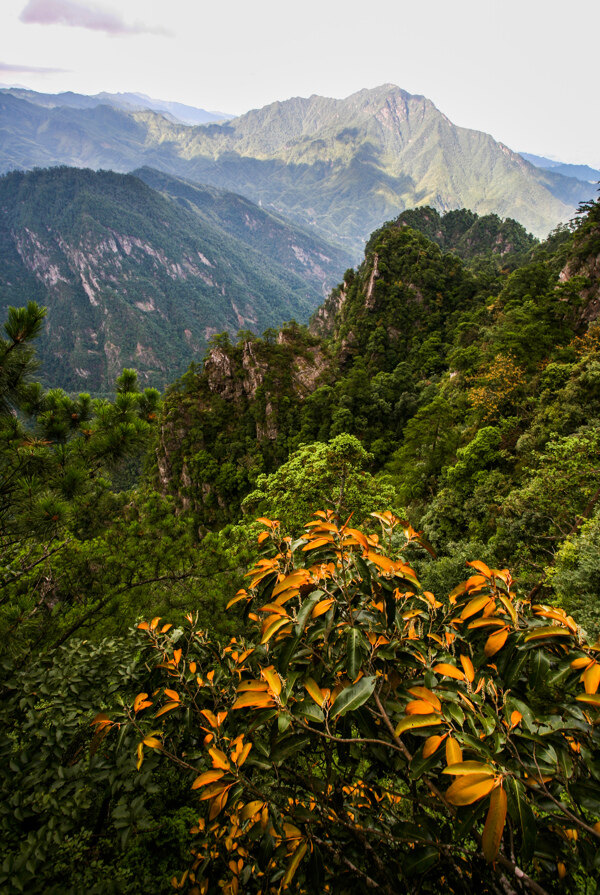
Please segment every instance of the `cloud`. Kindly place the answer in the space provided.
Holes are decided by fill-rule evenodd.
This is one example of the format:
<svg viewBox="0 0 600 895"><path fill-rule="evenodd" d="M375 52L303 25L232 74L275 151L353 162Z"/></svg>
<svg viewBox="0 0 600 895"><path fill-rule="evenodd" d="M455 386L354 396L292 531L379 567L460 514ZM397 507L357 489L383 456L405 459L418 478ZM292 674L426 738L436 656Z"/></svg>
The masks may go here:
<svg viewBox="0 0 600 895"><path fill-rule="evenodd" d="M66 69L34 66L22 64L11 64L0 61L0 73L36 74L46 74L65 73L70 71Z"/></svg>
<svg viewBox="0 0 600 895"><path fill-rule="evenodd" d="M29 0L19 17L21 21L27 24L40 24L45 25L56 24L83 28L104 32L110 35L130 35L148 33L166 36L169 32L164 29L151 27L141 22L128 23L116 12L106 8L92 4L84 4L70 0Z"/></svg>

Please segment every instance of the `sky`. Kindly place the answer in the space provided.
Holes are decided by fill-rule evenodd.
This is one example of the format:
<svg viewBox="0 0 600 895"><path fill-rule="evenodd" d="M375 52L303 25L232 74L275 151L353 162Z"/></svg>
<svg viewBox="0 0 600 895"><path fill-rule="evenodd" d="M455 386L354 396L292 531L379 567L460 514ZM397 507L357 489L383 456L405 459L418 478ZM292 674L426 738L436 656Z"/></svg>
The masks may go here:
<svg viewBox="0 0 600 895"><path fill-rule="evenodd" d="M342 98L363 88L392 82L411 93L425 95L457 125L485 131L515 150L531 152L564 161L600 166L600 126L596 40L600 29L600 2L593 0L439 0L251 0L120 0L119 6L108 0L0 0L0 84L16 84L51 93L67 90L84 93L137 91L159 98L235 114L294 96L324 95Z"/></svg>

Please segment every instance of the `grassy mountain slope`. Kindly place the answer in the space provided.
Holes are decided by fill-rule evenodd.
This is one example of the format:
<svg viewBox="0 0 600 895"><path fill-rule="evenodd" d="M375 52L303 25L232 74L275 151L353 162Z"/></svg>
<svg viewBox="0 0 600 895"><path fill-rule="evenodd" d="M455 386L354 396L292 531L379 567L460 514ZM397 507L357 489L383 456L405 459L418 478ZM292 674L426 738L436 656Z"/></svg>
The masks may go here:
<svg viewBox="0 0 600 895"><path fill-rule="evenodd" d="M109 167L122 171L148 165L185 178L239 192L296 221L319 228L321 232L358 251L373 229L409 206L430 205L441 211L467 207L480 214L494 213L515 218L537 235L544 235L558 223L569 218L578 202L592 197L591 185L533 166L488 135L455 126L426 98L409 94L390 84L371 90L363 90L343 100L314 96L275 103L223 124L188 128L151 111L129 113L118 109L43 109L4 93L0 98L3 115L0 164L4 168L55 163Z"/></svg>
<svg viewBox="0 0 600 895"><path fill-rule="evenodd" d="M0 179L0 301L3 308L33 299L48 306L47 327L40 343L44 380L69 389L103 390L125 365L137 368L146 384L163 385L201 354L211 333L227 330L234 334L240 328L260 331L295 317L305 320L322 297L323 280L301 276L268 252L269 236L265 233L260 250L217 226L218 212L205 219L159 194L133 176L76 169L60 168L23 173L14 172ZM313 239L313 250L318 263L333 264ZM261 228L260 209L256 209L255 226ZM283 241L286 229L280 221L278 235Z"/></svg>

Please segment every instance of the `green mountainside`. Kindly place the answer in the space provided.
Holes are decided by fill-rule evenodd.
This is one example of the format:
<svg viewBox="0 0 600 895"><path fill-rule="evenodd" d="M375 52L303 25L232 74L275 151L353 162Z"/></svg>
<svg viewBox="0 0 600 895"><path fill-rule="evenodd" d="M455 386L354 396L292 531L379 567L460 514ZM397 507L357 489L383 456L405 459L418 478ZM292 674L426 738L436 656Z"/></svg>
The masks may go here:
<svg viewBox="0 0 600 895"><path fill-rule="evenodd" d="M261 332L288 319L306 320L325 292L348 264L348 257L317 238L263 212L247 200L216 190L192 189L197 202L174 200L159 194L134 176L66 168L8 174L0 180L0 307L7 308L34 299L48 307L45 330L39 342L44 380L71 390L101 391L107 389L123 367L136 367L144 384L163 385L201 355L211 334L225 330L233 334L242 328ZM182 190L187 185L170 181Z"/></svg>
<svg viewBox="0 0 600 895"><path fill-rule="evenodd" d="M466 211L440 217L429 208L412 212L376 231L368 242L364 262L346 278L314 316L309 331L296 327L282 329L276 339L214 339L203 368L193 368L166 395L157 474L161 487L192 509L199 524L209 527L236 519L241 509L269 513L268 502L283 497L269 490L270 477L300 445L327 441L343 434L357 436L396 493L398 505L425 533L441 556L452 545L475 543L497 567L517 559L522 582L532 588L555 562L566 531L578 532L578 514L589 516L596 504L587 505L600 485L595 457L600 409L597 396L600 225L598 203L593 203L573 230L565 227L539 246L516 222L480 219ZM543 480L545 470L557 475L556 490L534 497ZM517 522L526 511L534 526L526 537ZM495 268L481 262L500 247L505 247ZM468 259L440 248L439 243L454 243ZM434 231L435 243L407 223ZM555 511L562 520L550 533L548 519ZM562 490L569 480L575 489L565 504ZM578 452L572 471L565 466L570 450Z"/></svg>
<svg viewBox="0 0 600 895"><path fill-rule="evenodd" d="M327 241L312 230L295 225L278 215L266 211L239 194L177 178L150 168L142 168L131 172L153 189L174 200L185 209L195 212L204 223L221 228L234 237L290 271L296 273L310 284L320 288L324 298L339 277L339 273L352 264L353 259L349 252Z"/></svg>
<svg viewBox="0 0 600 895"><path fill-rule="evenodd" d="M592 895L598 881L600 799L600 201L583 205L577 219L538 245L516 222L427 208L398 217L371 234L361 265L348 271L307 328L292 322L264 334L214 335L206 355L161 395L124 370L113 397L72 396L36 383L34 339L43 331L44 311L34 303L7 312L0 338L0 828L0 887L3 892L88 892L270 895L276 891L437 895L443 890L461 895ZM122 195L121 220L128 224L149 188L136 178L59 171L12 175L11 185L43 184L33 192L46 207L70 185L69 202L53 209L57 221L70 216L71 231L125 244L90 212ZM135 238L150 241L161 226L189 252L194 245L183 223L199 216L151 193L155 216ZM8 215L33 233L34 209L13 190ZM58 253L47 270L53 279L65 269ZM120 282L131 270L123 247ZM164 254L182 267L186 257ZM31 259L43 251L28 242Z"/></svg>
<svg viewBox="0 0 600 895"><path fill-rule="evenodd" d="M479 267L484 259L495 260L497 265L514 267L526 259L527 255L538 242L523 226L513 219L503 220L496 215L480 216L466 209L449 211L441 215L431 207L424 206L402 212L395 221L384 224L382 229L388 226L409 227L420 232L446 252L453 252L466 261L476 261ZM369 241L376 239L379 231L375 231Z"/></svg>
<svg viewBox="0 0 600 895"><path fill-rule="evenodd" d="M514 218L537 236L545 236L550 229L571 216L578 202L593 196L593 186L532 165L488 135L453 125L427 98L411 95L392 85L362 91L342 100L314 96L278 102L224 123L187 128L152 111L131 112L107 106L86 109L44 108L6 93L0 95L0 170L38 165L61 164L126 171L147 165L187 179L238 192L270 209L314 228L358 253L373 228L410 206L430 205L441 211L467 207L480 214L493 213Z"/></svg>

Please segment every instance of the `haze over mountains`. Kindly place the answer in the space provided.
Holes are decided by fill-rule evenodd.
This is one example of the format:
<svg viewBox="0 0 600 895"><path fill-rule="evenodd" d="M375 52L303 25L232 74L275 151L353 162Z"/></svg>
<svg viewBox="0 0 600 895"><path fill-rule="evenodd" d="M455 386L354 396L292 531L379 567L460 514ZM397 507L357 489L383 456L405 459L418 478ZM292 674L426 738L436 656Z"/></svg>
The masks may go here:
<svg viewBox="0 0 600 895"><path fill-rule="evenodd" d="M147 109L160 112L171 119L190 125L197 125L231 119L232 115L220 112L213 112L176 102L155 99L144 94L128 92L112 93L104 92L94 95L81 94L70 91L57 94L42 94L26 88L13 87L1 89L0 93L5 93L47 108L68 107L78 109L94 108L100 105L108 105L128 111L136 111Z"/></svg>
<svg viewBox="0 0 600 895"><path fill-rule="evenodd" d="M541 237L557 224L570 218L579 202L594 196L594 186L549 168L536 167L485 133L457 127L425 97L411 95L389 84L339 100L316 96L277 102L223 123L189 127L152 110L133 111L108 104L76 109L66 105L49 108L30 91L25 99L14 90L0 93L0 170L62 164L127 171L146 165L186 179L238 192L347 246L357 256L372 229L407 208L427 204L441 211L465 206L480 214L492 213L514 218Z"/></svg>

